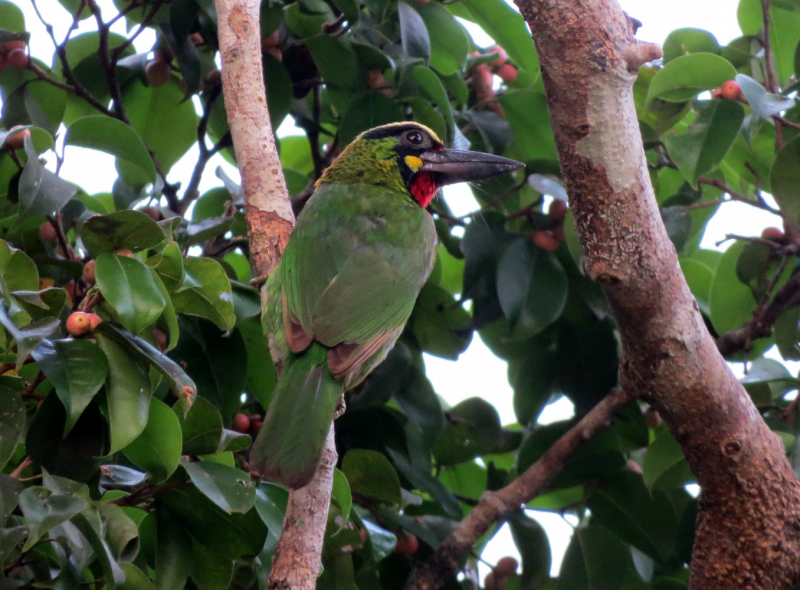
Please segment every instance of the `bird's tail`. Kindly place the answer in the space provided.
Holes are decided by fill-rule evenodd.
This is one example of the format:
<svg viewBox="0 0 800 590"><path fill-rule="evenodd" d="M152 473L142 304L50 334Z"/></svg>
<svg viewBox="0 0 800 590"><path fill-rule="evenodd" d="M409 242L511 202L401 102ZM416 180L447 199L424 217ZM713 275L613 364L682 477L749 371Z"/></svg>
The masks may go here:
<svg viewBox="0 0 800 590"><path fill-rule="evenodd" d="M294 355L285 365L260 432L253 446L250 457L252 470L266 479L281 481L292 489L303 487L311 480L320 461L328 433L343 385L332 377L327 367L327 349L315 341L302 355Z"/></svg>

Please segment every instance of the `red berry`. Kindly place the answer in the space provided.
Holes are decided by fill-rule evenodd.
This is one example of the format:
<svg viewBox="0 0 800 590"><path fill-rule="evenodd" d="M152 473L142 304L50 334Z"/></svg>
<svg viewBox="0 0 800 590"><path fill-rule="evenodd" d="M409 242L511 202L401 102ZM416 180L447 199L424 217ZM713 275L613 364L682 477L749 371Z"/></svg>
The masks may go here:
<svg viewBox="0 0 800 590"><path fill-rule="evenodd" d="M204 42L202 35L198 32L189 35L189 39L191 40L194 45L202 45Z"/></svg>
<svg viewBox="0 0 800 590"><path fill-rule="evenodd" d="M483 90L476 93L476 98L479 102L489 100L495 97L497 95L493 90L489 89L487 90Z"/></svg>
<svg viewBox="0 0 800 590"><path fill-rule="evenodd" d="M494 569L495 575L505 577L515 575L518 567L518 561L513 557L507 556L500 559L497 563Z"/></svg>
<svg viewBox="0 0 800 590"><path fill-rule="evenodd" d="M256 437L258 434L263 424L263 418L259 415L254 415L250 417L250 426L248 432L252 437Z"/></svg>
<svg viewBox="0 0 800 590"><path fill-rule="evenodd" d="M94 313L88 313L87 315L89 319L90 325L90 329L91 331L95 330L100 323L102 323L102 318L98 315Z"/></svg>
<svg viewBox="0 0 800 590"><path fill-rule="evenodd" d="M549 207L548 214L551 219L555 221L560 221L564 220L568 208L566 203L563 201L558 199L554 199L551 203Z"/></svg>
<svg viewBox="0 0 800 590"><path fill-rule="evenodd" d="M248 432L250 428L251 424L250 418L246 415L241 413L237 413L233 420L232 429L237 432L244 434Z"/></svg>
<svg viewBox="0 0 800 590"><path fill-rule="evenodd" d="M764 229L761 235L762 239L777 240L782 240L785 236L784 232L777 228L773 227L769 227Z"/></svg>
<svg viewBox="0 0 800 590"><path fill-rule="evenodd" d="M75 298L75 282L76 281L72 280L67 283L63 287L67 293L68 297L69 297L70 301L74 302Z"/></svg>
<svg viewBox="0 0 800 590"><path fill-rule="evenodd" d="M740 87L738 83L732 80L730 80L722 84L720 88L720 92L722 97L726 99L739 101L742 97L742 92Z"/></svg>
<svg viewBox="0 0 800 590"><path fill-rule="evenodd" d="M211 69L206 75L204 81L207 85L212 86L218 86L222 84L222 79L220 70L216 69Z"/></svg>
<svg viewBox="0 0 800 590"><path fill-rule="evenodd" d="M159 330L153 330L152 334L156 343L158 347L162 352L166 351L167 346L168 344L168 340L167 336L163 331Z"/></svg>
<svg viewBox="0 0 800 590"><path fill-rule="evenodd" d="M29 129L25 129L13 135L7 137L6 144L9 148L14 149L23 149L24 145L24 139L31 136L31 133ZM11 128L11 132L12 131L19 126Z"/></svg>
<svg viewBox="0 0 800 590"><path fill-rule="evenodd" d="M2 54L0 54L0 72L2 72L6 70L8 66L8 61L6 56Z"/></svg>
<svg viewBox="0 0 800 590"><path fill-rule="evenodd" d="M56 230L53 225L49 222L45 222L40 226L39 231L40 239L44 242L56 242L58 238Z"/></svg>
<svg viewBox="0 0 800 590"><path fill-rule="evenodd" d="M13 68L20 69L24 69L28 67L30 63L30 59L24 49L14 49L8 54L7 59L9 65Z"/></svg>
<svg viewBox="0 0 800 590"><path fill-rule="evenodd" d="M276 30L267 37L261 39L261 43L262 51L264 51L270 47L277 47L280 42L279 31Z"/></svg>
<svg viewBox="0 0 800 590"><path fill-rule="evenodd" d="M368 538L368 534L366 530L362 528L359 531L361 537L362 543L362 545L366 544Z"/></svg>
<svg viewBox="0 0 800 590"><path fill-rule="evenodd" d="M90 285L94 285L96 282L96 278L95 267L96 263L95 260L91 260L86 262L83 268L82 275L85 282Z"/></svg>
<svg viewBox="0 0 800 590"><path fill-rule="evenodd" d="M661 425L663 420L658 412L652 408L649 408L644 414L644 419L649 429L654 429Z"/></svg>
<svg viewBox="0 0 800 590"><path fill-rule="evenodd" d="M396 553L404 555L410 555L416 552L419 547L419 542L416 536L410 533L405 533L401 531L395 533L397 541L394 551Z"/></svg>
<svg viewBox="0 0 800 590"><path fill-rule="evenodd" d="M0 53L7 55L12 51L16 49L20 49L24 50L26 46L25 41L19 40L13 40L0 43Z"/></svg>
<svg viewBox="0 0 800 590"><path fill-rule="evenodd" d="M263 52L272 55L276 60L281 61L282 61L282 51L276 47L267 47Z"/></svg>
<svg viewBox="0 0 800 590"><path fill-rule="evenodd" d="M379 89L385 86L385 82L383 74L380 70L374 69L368 71L368 88L373 89Z"/></svg>
<svg viewBox="0 0 800 590"><path fill-rule="evenodd" d="M552 230L555 238L560 242L566 242L566 238L564 229L564 225L560 225Z"/></svg>
<svg viewBox="0 0 800 590"><path fill-rule="evenodd" d="M532 240L537 246L549 252L555 252L558 248L559 242L552 232L547 230L538 230L533 233Z"/></svg>
<svg viewBox="0 0 800 590"><path fill-rule="evenodd" d="M488 53L498 53L499 57L495 61L491 62L491 68L498 68L504 64L508 58L507 53L500 45L496 45L488 49Z"/></svg>
<svg viewBox="0 0 800 590"><path fill-rule="evenodd" d="M509 64L504 64L498 68L496 74L502 79L504 83L508 84L513 83L516 79L518 74L517 70L513 65Z"/></svg>
<svg viewBox="0 0 800 590"><path fill-rule="evenodd" d="M169 80L171 73L171 69L169 63L160 59L157 59L147 64L145 70L146 78L149 86L157 87L163 85Z"/></svg>
<svg viewBox="0 0 800 590"><path fill-rule="evenodd" d="M79 311L77 312L73 312L68 318L66 324L67 329L72 335L77 336L83 335L91 330L91 322L88 314Z"/></svg>
<svg viewBox="0 0 800 590"><path fill-rule="evenodd" d="M152 220L157 221L161 221L162 217L160 209L157 207L143 207L140 211L148 215Z"/></svg>
<svg viewBox="0 0 800 590"><path fill-rule="evenodd" d="M473 68L471 82L472 88L478 93L479 93L491 90L493 80L493 76L484 63Z"/></svg>

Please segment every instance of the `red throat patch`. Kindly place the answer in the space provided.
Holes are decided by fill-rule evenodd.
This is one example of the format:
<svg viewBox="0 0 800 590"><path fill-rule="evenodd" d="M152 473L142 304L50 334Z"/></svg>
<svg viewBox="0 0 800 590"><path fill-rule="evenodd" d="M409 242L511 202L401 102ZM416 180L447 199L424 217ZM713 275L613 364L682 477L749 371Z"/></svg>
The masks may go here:
<svg viewBox="0 0 800 590"><path fill-rule="evenodd" d="M425 208L429 205L439 188L438 184L436 183L434 174L429 172L421 172L416 174L410 185L410 192L415 201L422 207Z"/></svg>

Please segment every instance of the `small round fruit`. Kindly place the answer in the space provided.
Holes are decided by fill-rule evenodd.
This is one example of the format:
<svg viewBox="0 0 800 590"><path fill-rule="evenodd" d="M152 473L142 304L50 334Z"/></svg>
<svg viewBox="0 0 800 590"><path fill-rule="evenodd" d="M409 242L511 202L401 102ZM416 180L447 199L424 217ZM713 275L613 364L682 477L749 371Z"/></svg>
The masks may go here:
<svg viewBox="0 0 800 590"><path fill-rule="evenodd" d="M39 229L39 233L40 239L44 242L56 242L58 238L56 230L50 222L46 222L41 225Z"/></svg>
<svg viewBox="0 0 800 590"><path fill-rule="evenodd" d="M25 41L21 40L13 40L0 43L0 53L7 55L12 51L16 49L20 49L24 50L26 46Z"/></svg>
<svg viewBox="0 0 800 590"><path fill-rule="evenodd" d="M484 586L485 590L502 590L506 587L507 581L505 577L496 575L494 572L490 572L486 577L484 582Z"/></svg>
<svg viewBox="0 0 800 590"><path fill-rule="evenodd" d="M503 107L497 102L492 102L486 105L488 109L492 111L501 118L505 118Z"/></svg>
<svg viewBox="0 0 800 590"><path fill-rule="evenodd" d="M373 89L380 89L386 85L382 71L377 69L373 69L368 71L368 88Z"/></svg>
<svg viewBox="0 0 800 590"><path fill-rule="evenodd" d="M91 329L91 322L88 314L79 311L77 312L73 312L67 319L66 325L68 332L74 336L79 336L88 333Z"/></svg>
<svg viewBox="0 0 800 590"><path fill-rule="evenodd" d="M0 54L0 72L2 72L6 70L8 66L8 61L6 56L2 54Z"/></svg>
<svg viewBox="0 0 800 590"><path fill-rule="evenodd" d="M560 242L566 242L566 237L563 224L558 226L552 230L555 238Z"/></svg>
<svg viewBox="0 0 800 590"><path fill-rule="evenodd" d="M362 528L359 531L362 543L362 545L365 545L368 539L368 534L366 530Z"/></svg>
<svg viewBox="0 0 800 590"><path fill-rule="evenodd" d="M158 347L162 352L166 351L167 346L168 344L168 340L167 336L163 331L159 330L153 330L152 334L156 343Z"/></svg>
<svg viewBox="0 0 800 590"><path fill-rule="evenodd" d="M153 221L159 221L163 218L160 210L158 207L150 206L152 207L145 207L139 210L149 216Z"/></svg>
<svg viewBox="0 0 800 590"><path fill-rule="evenodd" d="M244 434L248 432L251 426L251 422L250 418L246 415L242 413L237 413L233 420L232 429L237 432Z"/></svg>
<svg viewBox="0 0 800 590"><path fill-rule="evenodd" d="M91 331L95 330L98 326L103 321L100 316L92 312L87 314L90 324L90 329Z"/></svg>
<svg viewBox="0 0 800 590"><path fill-rule="evenodd" d="M488 49L488 53L498 53L499 57L490 64L492 68L498 68L503 65L507 61L508 57L507 52L500 45L496 45Z"/></svg>
<svg viewBox="0 0 800 590"><path fill-rule="evenodd" d="M194 45L202 45L204 42L202 35L198 32L189 35L189 39L191 40Z"/></svg>
<svg viewBox="0 0 800 590"><path fill-rule="evenodd" d="M207 74L204 81L209 87L218 86L222 84L222 78L220 70L216 69L211 69Z"/></svg>
<svg viewBox="0 0 800 590"><path fill-rule="evenodd" d="M419 542L416 536L410 533L405 533L401 531L396 533L397 541L394 551L396 553L404 555L410 555L416 553L419 547Z"/></svg>
<svg viewBox="0 0 800 590"><path fill-rule="evenodd" d="M480 64L474 68L472 72L471 83L472 88L476 91L476 93L484 92L491 89L493 80L493 76L486 66L485 64Z"/></svg>
<svg viewBox="0 0 800 590"><path fill-rule="evenodd" d="M270 47L277 47L280 42L280 38L279 31L277 30L266 37L262 38L261 43L262 51L264 51Z"/></svg>
<svg viewBox="0 0 800 590"><path fill-rule="evenodd" d="M169 80L171 73L171 69L168 62L161 60L156 60L147 64L145 71L147 82L149 86L155 87L163 85Z"/></svg>
<svg viewBox="0 0 800 590"><path fill-rule="evenodd" d="M494 573L498 576L507 577L516 574L518 566L518 561L513 557L507 556L500 559L497 563L494 569Z"/></svg>
<svg viewBox="0 0 800 590"><path fill-rule="evenodd" d="M563 201L558 199L554 199L551 203L548 210L548 214L551 219L555 221L560 221L564 220L568 208L567 204Z"/></svg>
<svg viewBox="0 0 800 590"><path fill-rule="evenodd" d="M7 59L9 65L13 68L20 69L24 69L28 67L30 63L30 59L24 49L14 49L8 54Z"/></svg>
<svg viewBox="0 0 800 590"><path fill-rule="evenodd" d="M722 84L720 88L720 92L722 97L726 99L739 101L742 97L742 93L741 88L737 82L731 80Z"/></svg>
<svg viewBox="0 0 800 590"><path fill-rule="evenodd" d="M649 408L644 414L644 419L646 424L650 429L654 429L661 425L663 421L658 411L654 410L653 408Z"/></svg>
<svg viewBox="0 0 800 590"><path fill-rule="evenodd" d="M114 251L114 254L125 257L132 258L134 254L133 254L132 250L126 248L122 248Z"/></svg>
<svg viewBox="0 0 800 590"><path fill-rule="evenodd" d="M264 51L264 53L270 54L274 58L279 61L282 61L282 51L276 47L267 47Z"/></svg>
<svg viewBox="0 0 800 590"><path fill-rule="evenodd" d="M784 239L785 235L780 229L773 227L768 227L763 230L761 235L762 239L775 240L780 240Z"/></svg>
<svg viewBox="0 0 800 590"><path fill-rule="evenodd" d="M476 93L476 98L479 102L489 100L495 97L497 95L493 90L489 89L487 90L483 90Z"/></svg>
<svg viewBox="0 0 800 590"><path fill-rule="evenodd" d="M253 438L257 437L263 425L263 420L259 417L257 420L254 416L252 419L251 417L250 427L248 432Z"/></svg>
<svg viewBox="0 0 800 590"><path fill-rule="evenodd" d="M513 83L516 80L518 73L517 69L512 65L507 63L497 68L496 74L507 84Z"/></svg>
<svg viewBox="0 0 800 590"><path fill-rule="evenodd" d="M14 149L23 149L24 145L24 139L31 136L30 129L24 129L19 132L13 135L9 136L6 140L6 144L9 148ZM10 130L13 131L14 127Z"/></svg>
<svg viewBox="0 0 800 590"><path fill-rule="evenodd" d="M90 260L84 264L82 276L85 282L90 285L94 285L96 282L96 274L95 270L96 262L95 260Z"/></svg>
<svg viewBox="0 0 800 590"><path fill-rule="evenodd" d="M538 230L533 233L532 240L537 246L549 252L555 252L558 248L559 242L552 232L547 230Z"/></svg>

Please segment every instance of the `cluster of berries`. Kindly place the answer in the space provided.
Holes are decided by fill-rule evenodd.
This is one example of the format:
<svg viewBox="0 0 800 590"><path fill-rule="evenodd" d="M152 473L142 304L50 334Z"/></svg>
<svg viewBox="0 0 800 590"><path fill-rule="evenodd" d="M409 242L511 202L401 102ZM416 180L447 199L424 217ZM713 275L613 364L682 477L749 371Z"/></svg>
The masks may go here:
<svg viewBox="0 0 800 590"><path fill-rule="evenodd" d="M518 71L512 64L507 63L508 57L506 52L499 44L487 49L485 53L498 53L498 58L488 64L483 63L474 66L469 73L469 85L476 94L478 102L490 101L497 95L492 87L494 74L500 77L505 84L512 84L516 79ZM487 102L486 107L500 116L504 116L501 106L497 102ZM471 57L480 57L482 52L473 52Z"/></svg>
<svg viewBox="0 0 800 590"><path fill-rule="evenodd" d="M28 68L30 64L30 58L26 51L26 42L21 40L13 40L0 43L0 73L10 67L20 69Z"/></svg>
<svg viewBox="0 0 800 590"><path fill-rule="evenodd" d="M558 248L560 243L566 241L564 230L564 221L567 211L567 204L561 200L556 199L551 202L548 212L548 215L555 226L550 230L545 229L535 230L531 235L531 240L539 247L549 252L555 252Z"/></svg>

